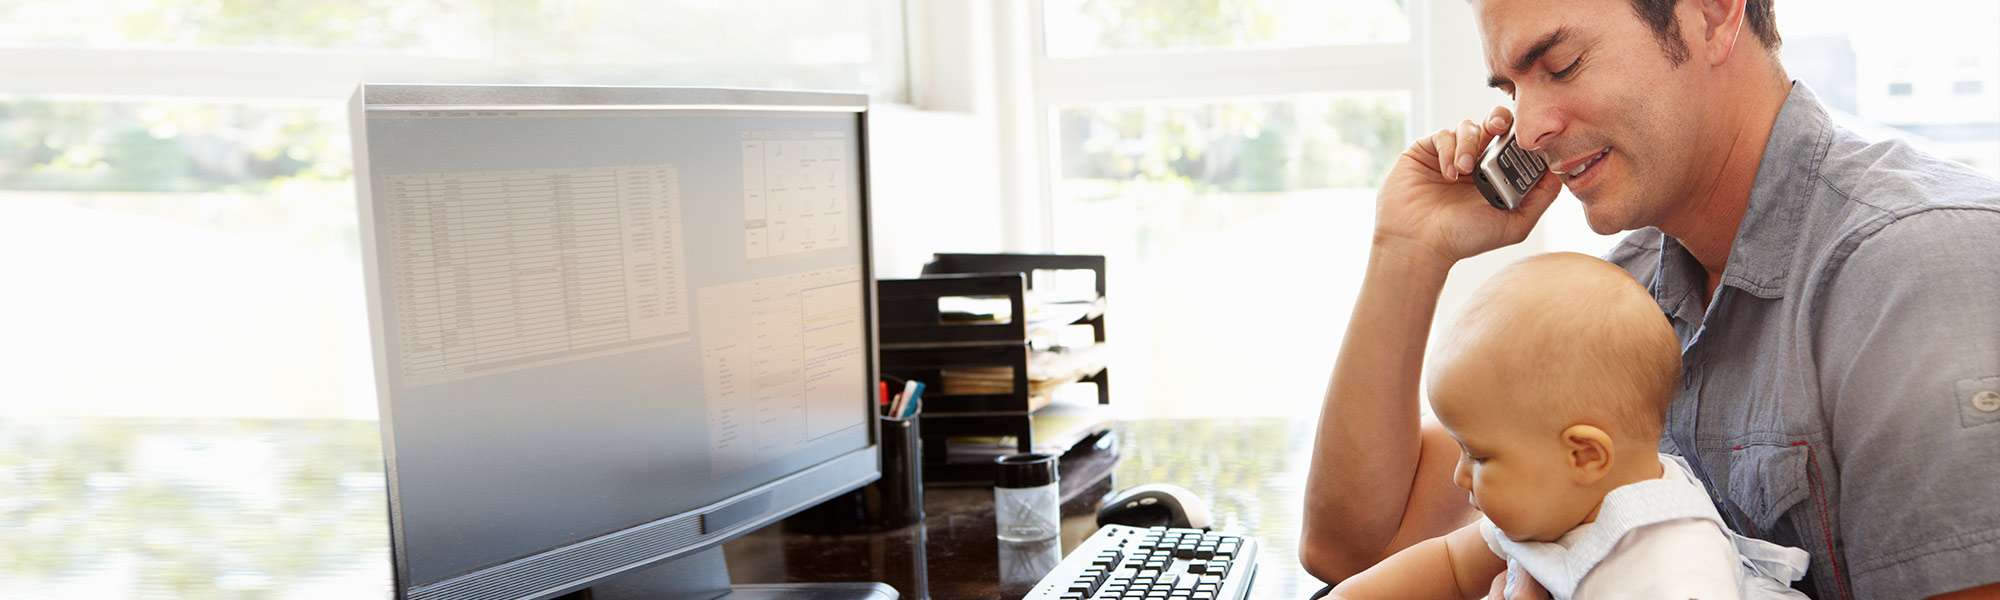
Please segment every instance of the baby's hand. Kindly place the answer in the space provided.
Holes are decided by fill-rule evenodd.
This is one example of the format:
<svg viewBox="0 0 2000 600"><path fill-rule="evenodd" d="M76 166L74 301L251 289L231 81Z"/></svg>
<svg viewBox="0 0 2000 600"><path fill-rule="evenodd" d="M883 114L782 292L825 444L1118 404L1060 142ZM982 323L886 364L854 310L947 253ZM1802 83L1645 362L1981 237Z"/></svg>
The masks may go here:
<svg viewBox="0 0 2000 600"><path fill-rule="evenodd" d="M1542 586L1527 573L1521 570L1517 562L1509 561L1508 570L1496 576L1489 591L1488 600L1549 600L1550 596Z"/></svg>

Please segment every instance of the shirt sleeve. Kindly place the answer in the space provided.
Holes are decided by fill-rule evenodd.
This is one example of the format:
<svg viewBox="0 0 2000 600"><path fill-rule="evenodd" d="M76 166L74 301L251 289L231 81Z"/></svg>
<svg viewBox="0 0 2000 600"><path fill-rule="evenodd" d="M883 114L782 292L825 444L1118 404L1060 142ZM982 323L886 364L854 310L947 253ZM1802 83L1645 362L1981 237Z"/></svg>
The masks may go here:
<svg viewBox="0 0 2000 600"><path fill-rule="evenodd" d="M1823 293L1812 347L1839 485L1835 507L1840 550L1855 597L1926 597L2000 581L2000 475L2000 213L1978 209L1939 209L1903 217L1855 244L1844 258L1836 255Z"/></svg>

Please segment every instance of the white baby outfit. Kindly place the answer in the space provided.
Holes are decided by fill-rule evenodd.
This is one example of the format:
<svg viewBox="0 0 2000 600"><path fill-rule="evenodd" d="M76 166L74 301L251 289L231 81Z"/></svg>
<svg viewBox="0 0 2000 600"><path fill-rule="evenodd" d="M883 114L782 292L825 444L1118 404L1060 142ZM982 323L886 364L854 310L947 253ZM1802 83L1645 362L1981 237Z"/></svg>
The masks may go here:
<svg viewBox="0 0 2000 600"><path fill-rule="evenodd" d="M1518 542L1507 538L1489 519L1481 518L1480 532L1494 553L1532 575L1556 600L1691 598L1806 599L1788 585L1804 575L1810 556L1804 551L1734 534L1724 524L1701 483L1691 475L1684 459L1661 453L1663 477L1617 487L1606 495L1595 520L1570 530L1555 542Z"/></svg>

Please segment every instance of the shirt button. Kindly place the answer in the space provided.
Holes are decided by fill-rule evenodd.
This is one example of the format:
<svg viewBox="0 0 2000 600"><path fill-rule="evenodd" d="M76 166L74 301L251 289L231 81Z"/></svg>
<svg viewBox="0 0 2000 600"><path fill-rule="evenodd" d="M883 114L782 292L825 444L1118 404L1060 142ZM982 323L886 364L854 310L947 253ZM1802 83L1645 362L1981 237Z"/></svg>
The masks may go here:
<svg viewBox="0 0 2000 600"><path fill-rule="evenodd" d="M2000 391L1986 390L1977 393L1972 398L1972 403L1974 407L1983 412L1991 412L2000 411Z"/></svg>

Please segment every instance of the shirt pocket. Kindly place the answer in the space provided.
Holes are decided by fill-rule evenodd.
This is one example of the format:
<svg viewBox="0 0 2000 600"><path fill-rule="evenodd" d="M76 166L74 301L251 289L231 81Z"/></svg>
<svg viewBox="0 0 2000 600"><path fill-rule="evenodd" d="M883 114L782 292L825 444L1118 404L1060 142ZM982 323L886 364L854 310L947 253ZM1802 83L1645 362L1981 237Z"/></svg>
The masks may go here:
<svg viewBox="0 0 2000 600"><path fill-rule="evenodd" d="M1728 473L1728 501L1747 521L1754 530L1738 532L1744 535L1762 538L1790 509L1810 496L1809 482L1806 477L1810 447L1803 444L1751 444L1732 448Z"/></svg>

